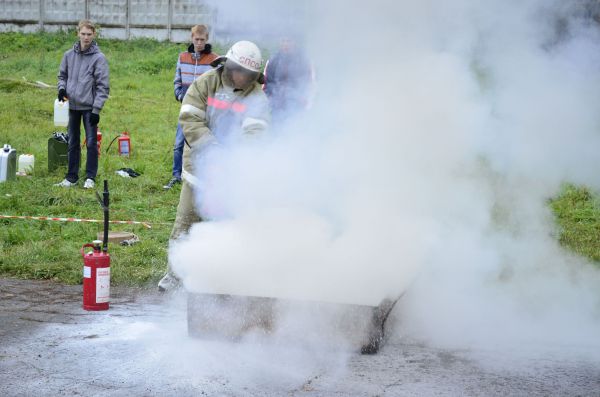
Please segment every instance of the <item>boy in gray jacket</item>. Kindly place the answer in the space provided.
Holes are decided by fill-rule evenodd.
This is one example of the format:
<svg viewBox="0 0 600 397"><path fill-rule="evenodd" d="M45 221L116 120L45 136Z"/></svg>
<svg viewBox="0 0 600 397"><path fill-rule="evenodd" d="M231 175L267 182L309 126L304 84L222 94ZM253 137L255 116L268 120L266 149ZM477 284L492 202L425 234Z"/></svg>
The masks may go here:
<svg viewBox="0 0 600 397"><path fill-rule="evenodd" d="M78 25L78 33L79 41L74 44L73 48L65 52L62 59L58 76L58 97L59 101L69 100L68 147L68 171L64 180L55 186L70 187L76 185L79 178L80 159L81 155L80 142L81 122L83 118L87 147L86 178L83 187L87 189L94 188L98 165L97 136L97 128L100 118L99 114L109 94L109 67L106 59L94 40L96 35L95 25L89 20L81 20Z"/></svg>

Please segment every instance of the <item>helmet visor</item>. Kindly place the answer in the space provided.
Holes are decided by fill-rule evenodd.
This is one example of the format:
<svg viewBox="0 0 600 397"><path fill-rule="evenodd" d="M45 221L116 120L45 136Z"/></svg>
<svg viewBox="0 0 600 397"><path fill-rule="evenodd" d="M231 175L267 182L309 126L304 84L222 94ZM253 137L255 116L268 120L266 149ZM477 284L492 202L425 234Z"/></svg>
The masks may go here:
<svg viewBox="0 0 600 397"><path fill-rule="evenodd" d="M229 80L233 83L234 87L240 89L244 89L246 88L257 80L260 74L259 72L252 71L241 66L231 59L227 59L224 65L224 72Z"/></svg>

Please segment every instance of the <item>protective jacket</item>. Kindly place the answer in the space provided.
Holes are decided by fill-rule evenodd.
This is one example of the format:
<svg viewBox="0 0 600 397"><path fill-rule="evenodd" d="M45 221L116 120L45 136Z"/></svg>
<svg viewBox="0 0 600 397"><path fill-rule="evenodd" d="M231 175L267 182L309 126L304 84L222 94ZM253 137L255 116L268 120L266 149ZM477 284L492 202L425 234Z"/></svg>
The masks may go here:
<svg viewBox="0 0 600 397"><path fill-rule="evenodd" d="M183 100L179 118L187 142L189 146L185 145L183 159L183 178L194 172L192 160L195 153L211 143L220 143L225 144L247 136L265 131L270 121L268 101L258 81L243 90L235 89L224 74L222 66L205 73L193 82Z"/></svg>
<svg viewBox="0 0 600 397"><path fill-rule="evenodd" d="M94 40L85 51L81 51L80 42L75 43L72 49L65 52L60 65L58 77L58 90L65 89L69 100L69 108L75 110L90 110L98 115L109 95L109 70L108 63L104 55L100 50Z"/></svg>
<svg viewBox="0 0 600 397"><path fill-rule="evenodd" d="M181 52L179 55L174 80L174 94L176 99L181 102L186 94L187 90L194 80L204 73L212 69L213 68L209 65L219 56L212 52L212 47L210 44L206 44L205 48L199 53L194 53L194 46L192 43L186 52Z"/></svg>

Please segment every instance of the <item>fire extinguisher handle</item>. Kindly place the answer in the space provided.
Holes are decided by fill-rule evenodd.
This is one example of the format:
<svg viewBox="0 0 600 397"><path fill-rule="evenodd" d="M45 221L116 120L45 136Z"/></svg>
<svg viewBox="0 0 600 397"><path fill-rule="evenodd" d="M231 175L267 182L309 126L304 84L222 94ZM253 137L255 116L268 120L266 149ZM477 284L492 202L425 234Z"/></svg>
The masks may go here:
<svg viewBox="0 0 600 397"><path fill-rule="evenodd" d="M82 256L85 256L84 248L89 247L94 248L94 245L90 243L86 244L84 244L81 249L80 251Z"/></svg>

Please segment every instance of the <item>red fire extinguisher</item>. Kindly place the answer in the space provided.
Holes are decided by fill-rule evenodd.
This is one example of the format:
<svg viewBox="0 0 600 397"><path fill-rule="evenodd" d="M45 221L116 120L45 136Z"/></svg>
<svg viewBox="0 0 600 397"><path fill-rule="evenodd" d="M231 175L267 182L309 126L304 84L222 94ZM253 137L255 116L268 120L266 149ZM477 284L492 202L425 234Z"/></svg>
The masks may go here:
<svg viewBox="0 0 600 397"><path fill-rule="evenodd" d="M101 146L102 134L96 125L97 144L98 156L100 156L101 152ZM87 140L88 139L84 139L84 140L81 147L82 147L82 149L86 146Z"/></svg>
<svg viewBox="0 0 600 397"><path fill-rule="evenodd" d="M93 241L93 244L86 244L82 246L80 252L83 257L84 264L83 271L83 309L95 311L109 309L110 291L110 257L107 251L108 241L108 232L109 216L108 214L109 202L108 181L104 180L103 202L101 203L104 211L104 235L103 241L97 240ZM83 252L85 247L90 247L94 250L87 253Z"/></svg>
<svg viewBox="0 0 600 397"><path fill-rule="evenodd" d="M118 142L119 154L123 156L129 156L131 152L131 145L130 138L127 131L125 131L121 133L121 134L118 138Z"/></svg>
<svg viewBox="0 0 600 397"><path fill-rule="evenodd" d="M84 261L83 276L83 309L92 311L105 310L109 310L110 286L110 257L107 252L103 252L101 246L102 240L96 240L91 244L85 244L81 249L81 253ZM84 247L92 247L93 251L84 254Z"/></svg>
<svg viewBox="0 0 600 397"><path fill-rule="evenodd" d="M101 152L101 148L102 134L98 128L97 129L97 142L98 156L100 156Z"/></svg>

